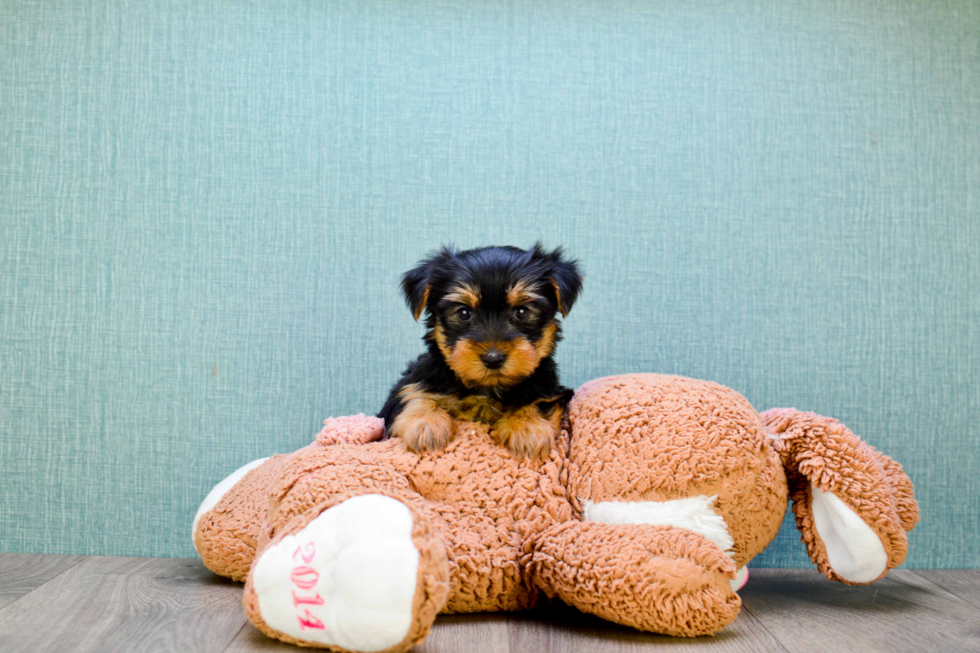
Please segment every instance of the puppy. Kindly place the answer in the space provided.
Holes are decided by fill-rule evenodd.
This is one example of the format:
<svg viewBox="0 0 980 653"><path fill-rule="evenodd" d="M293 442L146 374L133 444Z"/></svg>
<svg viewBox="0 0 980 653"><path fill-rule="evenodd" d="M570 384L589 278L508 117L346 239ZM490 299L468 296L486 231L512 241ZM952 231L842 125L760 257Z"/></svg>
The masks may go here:
<svg viewBox="0 0 980 653"><path fill-rule="evenodd" d="M402 288L416 321L426 311L426 351L410 365L395 385L378 417L384 418L387 437L399 437L413 451L440 450L454 437L454 419L490 424L492 437L518 457L541 457L551 449L572 391L560 385L553 353L562 333L556 314L567 315L581 290L582 279L575 261L565 259L560 248L549 253L539 243L527 251L512 247L487 247L459 252L447 247L425 259L402 277Z"/></svg>

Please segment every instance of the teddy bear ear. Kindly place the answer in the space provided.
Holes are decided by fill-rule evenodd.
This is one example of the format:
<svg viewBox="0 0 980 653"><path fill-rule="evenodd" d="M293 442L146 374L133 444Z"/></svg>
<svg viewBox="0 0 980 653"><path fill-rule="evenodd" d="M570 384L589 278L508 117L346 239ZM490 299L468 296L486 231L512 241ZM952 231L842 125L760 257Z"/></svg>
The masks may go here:
<svg viewBox="0 0 980 653"><path fill-rule="evenodd" d="M323 446L328 446L336 444L365 444L383 439L384 433L384 420L377 417L366 416L363 412L357 415L327 418L324 422L324 426L315 439L316 443Z"/></svg>
<svg viewBox="0 0 980 653"><path fill-rule="evenodd" d="M852 585L866 584L876 580L905 560L908 544L906 533L916 522L917 506L911 495L911 483L898 466L861 440L836 420L791 409L774 409L762 414L763 421L774 438L773 443L784 464L798 527L811 559L828 578Z"/></svg>
<svg viewBox="0 0 980 653"><path fill-rule="evenodd" d="M401 285L406 301L412 311L413 317L417 322L428 304L430 296L434 278L439 268L451 260L455 256L455 252L451 246L445 247L418 263L416 267L405 273L402 277Z"/></svg>

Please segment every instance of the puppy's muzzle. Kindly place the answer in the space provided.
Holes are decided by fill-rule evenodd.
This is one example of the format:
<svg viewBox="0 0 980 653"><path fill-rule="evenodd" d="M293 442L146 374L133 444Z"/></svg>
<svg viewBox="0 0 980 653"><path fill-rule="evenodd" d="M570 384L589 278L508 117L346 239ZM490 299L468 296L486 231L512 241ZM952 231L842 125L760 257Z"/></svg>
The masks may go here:
<svg viewBox="0 0 980 653"><path fill-rule="evenodd" d="M506 355L498 349L494 347L489 350L485 353L481 355L481 360L486 368L492 370L496 370L501 368L506 360Z"/></svg>

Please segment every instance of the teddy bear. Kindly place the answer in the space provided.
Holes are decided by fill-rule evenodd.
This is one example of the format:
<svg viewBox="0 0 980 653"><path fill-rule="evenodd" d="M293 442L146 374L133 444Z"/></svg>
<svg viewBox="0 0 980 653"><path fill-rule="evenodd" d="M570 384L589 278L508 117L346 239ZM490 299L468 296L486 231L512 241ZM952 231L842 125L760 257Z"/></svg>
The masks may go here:
<svg viewBox="0 0 980 653"><path fill-rule="evenodd" d="M517 458L494 441L485 423L458 422L455 437L442 451L413 453L397 438L383 440L383 421L362 415L327 419L315 442L295 452L249 463L218 484L203 502L194 520L193 542L205 565L216 573L245 583L244 606L250 621L266 635L291 643L343 652L402 652L425 640L438 613L523 610L532 607L542 594L583 611L640 630L685 637L714 634L736 619L747 564L776 537L791 497L799 533L811 559L829 579L854 585L871 583L905 560L907 536L919 518L912 485L899 464L867 445L836 420L793 409L773 409L759 415L742 395L717 383L657 374L630 374L594 379L578 389L570 400L559 436L544 458Z"/></svg>

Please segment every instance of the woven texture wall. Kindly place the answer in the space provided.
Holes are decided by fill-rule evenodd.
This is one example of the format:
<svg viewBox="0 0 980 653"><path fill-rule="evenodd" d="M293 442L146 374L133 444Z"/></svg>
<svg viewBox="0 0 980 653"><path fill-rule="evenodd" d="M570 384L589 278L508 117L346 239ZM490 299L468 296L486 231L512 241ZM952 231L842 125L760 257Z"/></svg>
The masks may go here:
<svg viewBox="0 0 980 653"><path fill-rule="evenodd" d="M436 244L563 244L580 259L588 280L557 354L567 385L626 371L656 371L712 379L740 390L759 408L793 406L834 416L904 464L916 484L924 519L911 538L910 566L975 567L980 563L980 382L980 4L971 1L759 2L489 1L104 1L0 3L0 550L190 557L189 526L197 504L213 484L246 461L306 445L325 416L376 410L406 361L420 351L420 333L397 291L397 276ZM757 565L807 565L796 531L787 526Z"/></svg>

